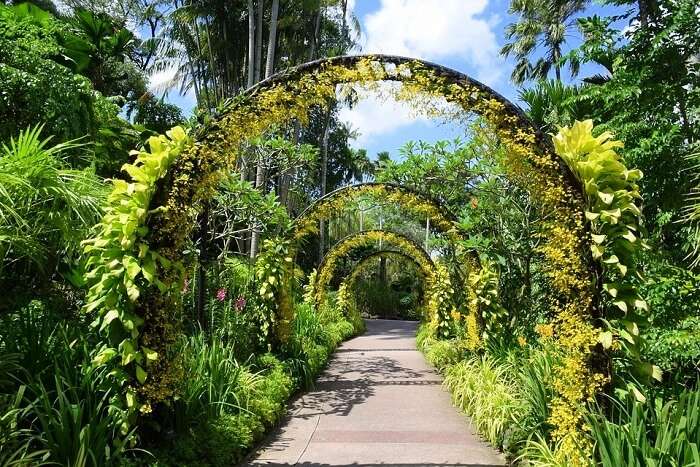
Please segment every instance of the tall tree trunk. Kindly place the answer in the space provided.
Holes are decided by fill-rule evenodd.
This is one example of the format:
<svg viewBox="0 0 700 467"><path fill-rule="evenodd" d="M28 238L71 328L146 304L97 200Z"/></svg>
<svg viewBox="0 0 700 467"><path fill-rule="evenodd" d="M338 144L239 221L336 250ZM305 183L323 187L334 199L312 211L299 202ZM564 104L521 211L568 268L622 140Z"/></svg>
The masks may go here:
<svg viewBox="0 0 700 467"><path fill-rule="evenodd" d="M268 40L267 56L265 72L265 78L269 77L273 72L276 41L276 35L278 16L279 0L273 0L272 10L270 24L270 32ZM257 165L256 172L255 187L259 189L263 189L265 182L265 170L264 161L259 160ZM258 229L254 228L251 235L250 258L254 259L257 255L260 233ZM260 0L259 6L262 4L262 0Z"/></svg>
<svg viewBox="0 0 700 467"><path fill-rule="evenodd" d="M657 7L656 0L638 0L639 15L639 19L642 27L647 27L650 19L656 18Z"/></svg>
<svg viewBox="0 0 700 467"><path fill-rule="evenodd" d="M273 74L277 37L277 29L279 5L279 0L273 0L271 14L269 34L266 63L265 72L265 79Z"/></svg>
<svg viewBox="0 0 700 467"><path fill-rule="evenodd" d="M424 247L428 252L428 246L430 230L430 218L428 217L426 218L425 237L425 242Z"/></svg>
<svg viewBox="0 0 700 467"><path fill-rule="evenodd" d="M265 162L263 159L264 154L259 160L257 166L256 171L255 186L257 190L263 191L266 182L265 177ZM259 243L260 231L256 226L252 229L251 236L249 258L254 259L257 255Z"/></svg>
<svg viewBox="0 0 700 467"><path fill-rule="evenodd" d="M212 108L212 104L210 100L211 94L209 88L208 81L206 73L203 69L200 59L205 55L202 49L200 34L198 25L195 18L192 23L196 41L197 51L198 56L197 65L198 70L200 74L200 78L202 79L202 89L204 96L207 108L207 113L210 113Z"/></svg>
<svg viewBox="0 0 700 467"><path fill-rule="evenodd" d="M316 52L317 48L318 38L320 34L320 27L322 16L322 11L320 2L319 0L318 6L318 10L315 16L313 34L310 41L309 55L308 60L311 61L316 58Z"/></svg>
<svg viewBox="0 0 700 467"><path fill-rule="evenodd" d="M387 281L387 270L386 259L385 255L380 257L379 272L379 279L382 285L386 285Z"/></svg>
<svg viewBox="0 0 700 467"><path fill-rule="evenodd" d="M232 61L230 57L228 44L229 44L227 21L226 20L226 14L225 9L221 14L223 15L222 26L221 25L222 31L223 42L227 45L224 48L224 70L225 74L224 93L225 97L228 97L234 94L233 89L233 79L231 69Z"/></svg>
<svg viewBox="0 0 700 467"><path fill-rule="evenodd" d="M254 13L253 0L248 0L248 63L247 86L248 88L252 87L254 83L255 61L255 17Z"/></svg>
<svg viewBox="0 0 700 467"><path fill-rule="evenodd" d="M287 209L287 213L291 214L291 208L289 196L290 186L295 175L296 167L293 166L282 173L280 178L279 193L280 203ZM295 147L298 146L301 134L301 123L295 119L292 130L292 141Z"/></svg>
<svg viewBox="0 0 700 467"><path fill-rule="evenodd" d="M263 5L264 0L257 0L257 7L256 30L256 37L255 39L256 43L255 56L254 75L254 79L257 84L261 79L262 57L262 35L263 13L264 12Z"/></svg>
<svg viewBox="0 0 700 467"><path fill-rule="evenodd" d="M218 103L222 98L223 93L223 89L220 84L221 83L217 84L217 81L220 81L218 75L215 64L211 43L210 24L208 19L205 15L205 30L207 41L207 45L211 79L214 90L214 95Z"/></svg>
<svg viewBox="0 0 700 467"><path fill-rule="evenodd" d="M558 45L554 47L552 55L554 61L555 73L555 74L557 81L561 81L561 66L559 62L561 58L561 49L559 45Z"/></svg>

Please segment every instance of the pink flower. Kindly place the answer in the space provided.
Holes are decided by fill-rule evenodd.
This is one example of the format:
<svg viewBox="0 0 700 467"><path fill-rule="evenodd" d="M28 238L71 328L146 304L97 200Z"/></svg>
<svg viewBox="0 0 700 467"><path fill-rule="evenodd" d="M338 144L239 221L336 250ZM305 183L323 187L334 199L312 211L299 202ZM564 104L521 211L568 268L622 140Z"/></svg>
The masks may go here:
<svg viewBox="0 0 700 467"><path fill-rule="evenodd" d="M216 295L216 299L219 301L224 301L226 297L227 293L227 292L225 288L221 288L217 291Z"/></svg>
<svg viewBox="0 0 700 467"><path fill-rule="evenodd" d="M236 301L235 304L235 309L238 311L242 311L246 305L246 300L243 296L239 296Z"/></svg>

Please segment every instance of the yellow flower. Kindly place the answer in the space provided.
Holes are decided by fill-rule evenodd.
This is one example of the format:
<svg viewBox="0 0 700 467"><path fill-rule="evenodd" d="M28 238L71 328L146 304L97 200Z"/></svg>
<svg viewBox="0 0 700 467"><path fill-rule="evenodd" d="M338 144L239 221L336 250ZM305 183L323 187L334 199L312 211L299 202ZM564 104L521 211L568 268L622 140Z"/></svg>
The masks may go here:
<svg viewBox="0 0 700 467"><path fill-rule="evenodd" d="M518 336L517 340L519 345L522 347L525 347L527 344L527 339L522 336Z"/></svg>
<svg viewBox="0 0 700 467"><path fill-rule="evenodd" d="M553 336L553 328L551 324L537 324L535 327L535 331L542 339L546 339L554 337Z"/></svg>

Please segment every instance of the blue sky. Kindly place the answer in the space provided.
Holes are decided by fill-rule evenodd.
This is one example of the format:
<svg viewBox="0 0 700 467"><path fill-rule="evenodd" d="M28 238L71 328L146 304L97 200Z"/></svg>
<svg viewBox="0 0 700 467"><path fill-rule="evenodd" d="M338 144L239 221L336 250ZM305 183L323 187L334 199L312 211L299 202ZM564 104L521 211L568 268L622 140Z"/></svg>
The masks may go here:
<svg viewBox="0 0 700 467"><path fill-rule="evenodd" d="M483 82L517 103L517 90L509 79L514 61L501 57L498 53L504 42L504 28L515 19L507 13L509 0L350 0L349 6L361 23L361 53L383 53L409 56L436 62L455 69ZM450 139L463 134L462 128L416 116L406 107L369 96L352 109L343 109L340 116L360 134L352 146L366 148L371 158L381 151L389 151L394 157L399 147L409 140L424 140L432 142L441 139ZM172 91L168 99L189 113L194 103L192 96L179 96ZM611 15L621 10L595 4L585 14ZM580 76L586 76L599 71L585 66ZM581 40L573 33L569 44L576 45Z"/></svg>

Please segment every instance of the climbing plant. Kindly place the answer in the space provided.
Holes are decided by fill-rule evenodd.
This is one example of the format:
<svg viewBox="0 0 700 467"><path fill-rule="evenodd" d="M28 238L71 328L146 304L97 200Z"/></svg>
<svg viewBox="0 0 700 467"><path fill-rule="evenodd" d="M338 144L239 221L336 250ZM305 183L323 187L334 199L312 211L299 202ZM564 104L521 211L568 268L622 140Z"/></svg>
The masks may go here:
<svg viewBox="0 0 700 467"><path fill-rule="evenodd" d="M265 344L275 340L284 342L289 334L293 317L293 304L290 297L290 277L292 277L293 260L290 254L290 240L283 238L264 239L260 254L255 263L255 275L258 285L258 292L261 300L258 305L257 316L259 324L259 333Z"/></svg>
<svg viewBox="0 0 700 467"><path fill-rule="evenodd" d="M458 318L453 301L454 289L451 281L449 272L444 264L440 263L435 263L435 272L428 282L427 293L428 297L427 316L428 325L438 337L447 338L451 337L451 325L454 319Z"/></svg>
<svg viewBox="0 0 700 467"><path fill-rule="evenodd" d="M624 354L632 359L639 375L661 379L659 368L641 361L639 357L640 334L639 330L647 321L648 307L634 283L634 276L638 274L637 257L640 250L649 249L643 235L640 207L636 204L641 200L637 183L642 177L641 171L627 168L614 149L623 146L623 142L614 140L611 133L605 132L596 137L593 132L594 128L591 119L561 129L554 139L556 151L571 167L586 193L586 217L590 226L590 248L594 259L598 260L603 270L603 289L619 313L606 317L609 329L600 333L599 340L605 348L625 348Z"/></svg>
<svg viewBox="0 0 700 467"><path fill-rule="evenodd" d="M169 363L166 355L176 336L175 331L155 316L138 313L137 302L146 289L155 288L161 295L179 286L177 280L167 283L162 280L173 270L179 269L179 264L164 257L146 241L150 229L145 225L147 217L160 208L153 208L152 199L156 191L156 182L164 177L173 161L191 140L182 128L176 127L163 136L149 138L148 147L131 153L136 157L133 164L127 164L122 168L130 176L130 181L115 179L103 219L95 228L94 237L84 242L86 277L90 285L85 298L84 312L93 318L92 325L104 339L93 351L93 365L109 367L115 384L124 390L115 393L114 407L120 408L123 417L122 432L127 434L130 416L137 410L148 412L151 408L145 400L138 401L136 383L144 390L154 378L153 372L161 372L155 376L162 378Z"/></svg>
<svg viewBox="0 0 700 467"><path fill-rule="evenodd" d="M483 343L496 342L504 338L509 324L508 311L499 304L498 295L499 277L493 263L487 260L482 260L480 269L471 271L468 278L469 288L469 315L465 318L467 331L467 347L474 350L480 347Z"/></svg>

